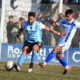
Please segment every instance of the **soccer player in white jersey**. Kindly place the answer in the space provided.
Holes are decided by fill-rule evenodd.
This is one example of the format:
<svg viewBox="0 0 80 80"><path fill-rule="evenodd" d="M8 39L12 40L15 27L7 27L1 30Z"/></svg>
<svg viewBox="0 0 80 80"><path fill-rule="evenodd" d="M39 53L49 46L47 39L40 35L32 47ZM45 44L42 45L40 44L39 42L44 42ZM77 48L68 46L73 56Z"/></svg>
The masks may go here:
<svg viewBox="0 0 80 80"><path fill-rule="evenodd" d="M80 28L80 22L76 21L73 17L74 13L73 14L73 10L69 9L65 11L65 18L58 21L59 22L54 22L53 18L52 20L51 18L52 24L52 26L56 26L57 25L61 26L62 24L63 28L63 32L65 32L65 35L59 39L58 43L50 54L49 54L44 62L38 64L43 68L44 68L47 63L56 56L57 56L57 57L59 61L63 66L65 69L63 73L64 74L65 74L71 70L71 66L67 64L66 60L62 57L62 53L67 50L68 50L71 44L71 42L74 36L77 29L78 28Z"/></svg>
<svg viewBox="0 0 80 80"><path fill-rule="evenodd" d="M29 67L28 72L32 72L34 62L35 62L38 50L41 48L42 44L42 29L44 29L58 35L60 34L58 32L53 30L50 28L49 28L45 25L40 22L36 21L35 18L35 13L33 12L29 12L28 17L28 21L24 22L23 25L24 26L20 29L19 34L20 34L21 30L22 32L24 27L24 29L26 32L24 45L22 51L22 53L19 59L17 64L14 65L14 69L15 67L16 71L19 71L21 66L24 61L26 55L32 51L32 53L31 62ZM64 34L62 33L59 35L61 36Z"/></svg>

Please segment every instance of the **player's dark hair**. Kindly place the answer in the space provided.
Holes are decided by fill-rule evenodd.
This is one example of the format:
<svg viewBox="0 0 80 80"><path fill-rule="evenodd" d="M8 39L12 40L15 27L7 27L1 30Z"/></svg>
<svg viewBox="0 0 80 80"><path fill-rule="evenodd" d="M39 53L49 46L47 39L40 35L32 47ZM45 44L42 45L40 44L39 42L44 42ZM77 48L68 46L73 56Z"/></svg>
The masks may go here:
<svg viewBox="0 0 80 80"><path fill-rule="evenodd" d="M65 16L68 14L73 14L73 10L71 9L69 9L65 11Z"/></svg>
<svg viewBox="0 0 80 80"><path fill-rule="evenodd" d="M32 16L35 17L35 12L29 12L28 15L28 17Z"/></svg>

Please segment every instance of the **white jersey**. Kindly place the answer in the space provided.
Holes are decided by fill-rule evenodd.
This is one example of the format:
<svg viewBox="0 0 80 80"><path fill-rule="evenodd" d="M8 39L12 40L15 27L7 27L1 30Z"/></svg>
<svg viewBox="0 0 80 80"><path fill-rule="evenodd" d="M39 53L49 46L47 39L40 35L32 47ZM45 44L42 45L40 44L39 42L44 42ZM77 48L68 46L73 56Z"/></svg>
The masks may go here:
<svg viewBox="0 0 80 80"><path fill-rule="evenodd" d="M58 44L59 45L62 47L66 46L64 45L69 45L70 46L72 40L76 32L77 28L80 28L80 22L77 21L73 19L72 21L67 21L64 17L64 19L59 20L56 24L60 26L62 25L63 27L63 33L65 31L67 34L60 38Z"/></svg>

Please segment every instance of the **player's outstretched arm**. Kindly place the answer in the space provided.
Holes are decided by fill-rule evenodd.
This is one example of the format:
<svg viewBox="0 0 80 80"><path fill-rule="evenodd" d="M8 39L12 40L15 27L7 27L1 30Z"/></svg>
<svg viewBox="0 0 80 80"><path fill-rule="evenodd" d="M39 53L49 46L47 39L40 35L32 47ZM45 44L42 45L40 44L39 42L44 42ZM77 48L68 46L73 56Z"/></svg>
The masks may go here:
<svg viewBox="0 0 80 80"><path fill-rule="evenodd" d="M56 35L60 35L58 36L62 37L67 34L65 31L60 33L57 31L46 26L45 25L45 30L50 31L52 33Z"/></svg>
<svg viewBox="0 0 80 80"><path fill-rule="evenodd" d="M60 33L46 26L45 25L45 30L48 31L49 31L54 34L59 35L60 35Z"/></svg>

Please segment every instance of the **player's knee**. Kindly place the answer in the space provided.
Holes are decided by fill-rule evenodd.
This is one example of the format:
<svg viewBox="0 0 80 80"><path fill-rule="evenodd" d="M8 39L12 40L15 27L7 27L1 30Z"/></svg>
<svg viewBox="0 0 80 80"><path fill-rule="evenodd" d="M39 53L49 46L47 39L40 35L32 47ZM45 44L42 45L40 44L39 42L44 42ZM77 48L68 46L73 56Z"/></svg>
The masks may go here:
<svg viewBox="0 0 80 80"><path fill-rule="evenodd" d="M23 51L26 51L28 48L26 45L23 49Z"/></svg>
<svg viewBox="0 0 80 80"><path fill-rule="evenodd" d="M26 56L28 47L24 47L22 53L25 57Z"/></svg>
<svg viewBox="0 0 80 80"><path fill-rule="evenodd" d="M60 46L56 46L53 51L55 52L53 53L57 53L57 52L61 51L61 50Z"/></svg>
<svg viewBox="0 0 80 80"><path fill-rule="evenodd" d="M56 56L59 61L62 57L62 54L58 53Z"/></svg>
<svg viewBox="0 0 80 80"><path fill-rule="evenodd" d="M32 49L33 53L34 52L38 51L39 48L38 45L34 45Z"/></svg>

